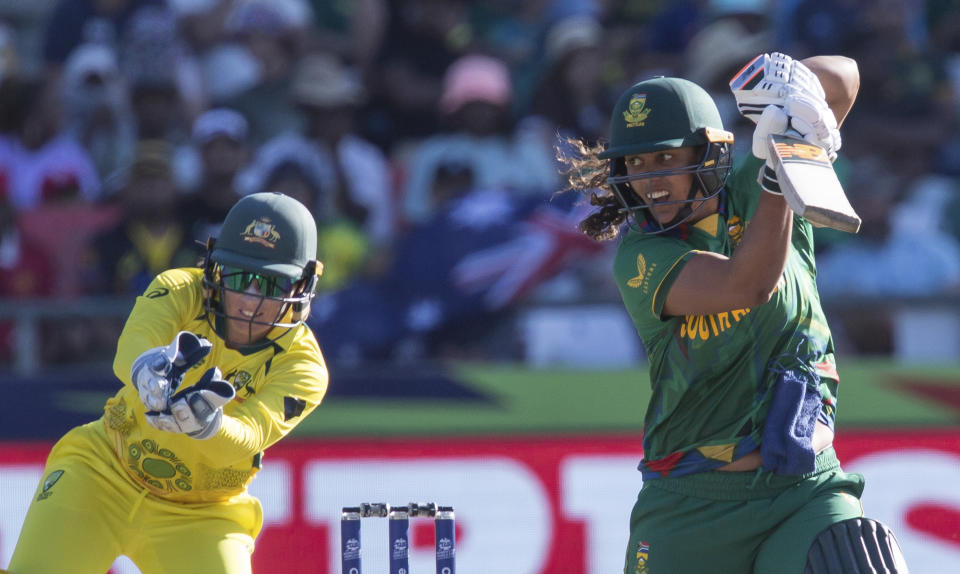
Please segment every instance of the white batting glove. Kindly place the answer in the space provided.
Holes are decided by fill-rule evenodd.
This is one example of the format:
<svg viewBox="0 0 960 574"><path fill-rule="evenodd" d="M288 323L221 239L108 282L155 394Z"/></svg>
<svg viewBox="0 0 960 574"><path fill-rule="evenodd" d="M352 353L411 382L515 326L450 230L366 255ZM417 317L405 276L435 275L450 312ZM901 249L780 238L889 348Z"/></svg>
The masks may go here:
<svg viewBox="0 0 960 574"><path fill-rule="evenodd" d="M784 110L790 121L790 128L808 142L824 149L832 162L836 160L842 141L835 115L824 100L811 97L806 94L797 93L789 95Z"/></svg>
<svg viewBox="0 0 960 574"><path fill-rule="evenodd" d="M783 109L775 105L769 105L759 117L754 131L752 143L752 152L755 157L766 160L758 175L758 182L763 190L776 195L782 195L772 160L769 154L769 140L771 135L781 135L789 132L789 118Z"/></svg>
<svg viewBox="0 0 960 574"><path fill-rule="evenodd" d="M815 99L825 101L825 93L817 76L802 63L783 53L776 52L769 54L761 54L745 66L730 82L730 87L742 115L755 123L768 105L785 106L787 98L792 94L805 94Z"/></svg>
<svg viewBox="0 0 960 574"><path fill-rule="evenodd" d="M759 118L753 136L752 151L755 156L761 159L768 159L769 136L773 134L782 135L792 135L824 149L831 161L835 160L842 143L842 139L832 110L821 102L802 94L792 94L787 98L783 107L772 105L767 107Z"/></svg>
<svg viewBox="0 0 960 574"><path fill-rule="evenodd" d="M200 440L212 437L221 428L224 405L234 398L235 392L233 385L223 379L219 369L214 367L205 372L196 384L173 395L169 402L169 409L162 412L146 413L146 421L153 427L166 432L181 433Z"/></svg>
<svg viewBox="0 0 960 574"><path fill-rule="evenodd" d="M170 397L182 379L183 375L188 369L202 361L212 348L212 342L182 330L169 345L148 350L136 358L131 369L131 381L138 391L140 400L148 411L161 411L166 409Z"/></svg>
<svg viewBox="0 0 960 574"><path fill-rule="evenodd" d="M769 152L770 135L789 135L800 138L813 145L823 148L831 162L835 161L842 142L833 111L821 101L804 94L795 93L788 96L783 107L770 104L759 117L753 134L752 147L753 155L766 161L758 176L758 181L764 190L776 194L781 194L774 167Z"/></svg>

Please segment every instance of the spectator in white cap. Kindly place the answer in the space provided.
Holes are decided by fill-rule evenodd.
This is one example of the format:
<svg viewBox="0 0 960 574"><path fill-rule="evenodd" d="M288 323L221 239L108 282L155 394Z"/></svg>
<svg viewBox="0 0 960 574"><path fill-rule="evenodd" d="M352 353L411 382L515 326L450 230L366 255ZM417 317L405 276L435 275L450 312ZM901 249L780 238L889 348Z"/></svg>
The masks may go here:
<svg viewBox="0 0 960 574"><path fill-rule="evenodd" d="M107 184L127 169L133 160L136 140L136 128L131 109L127 86L121 76L114 50L104 44L85 43L73 50L66 60L60 86L64 115L64 131L82 145L89 154L101 179Z"/></svg>
<svg viewBox="0 0 960 574"><path fill-rule="evenodd" d="M188 137L190 120L199 110L200 78L194 62L180 36L174 13L162 6L146 6L136 11L126 23L119 48L121 70L129 83L133 108L137 123L138 139L165 139L180 143Z"/></svg>
<svg viewBox="0 0 960 574"><path fill-rule="evenodd" d="M304 136L291 132L275 137L259 148L252 163L238 178L238 188L243 195L264 191L279 192L294 198L307 206L317 221L318 255L329 258L324 260L324 286L317 287L322 290L335 290L345 285L358 275L374 273L379 269L375 265L388 256L389 251L383 244L374 250L364 229L338 213L335 198L338 177L331 156Z"/></svg>
<svg viewBox="0 0 960 574"><path fill-rule="evenodd" d="M608 124L607 111L615 97L604 93L603 62L599 47L602 31L600 24L592 16L578 15L564 18L551 26L546 35L542 73L535 86L530 109L531 114L545 121L544 130L553 139L558 134L594 140L606 134Z"/></svg>
<svg viewBox="0 0 960 574"><path fill-rule="evenodd" d="M393 238L395 225L390 167L382 151L357 133L354 120L358 107L365 102L366 92L353 71L345 67L337 56L326 53L317 53L306 56L300 63L295 74L292 89L293 97L304 117L306 124L306 136L318 149L321 154L328 156L335 172L334 187L325 194L328 203L325 212L337 218L346 219L362 230L373 244L385 245Z"/></svg>
<svg viewBox="0 0 960 574"><path fill-rule="evenodd" d="M309 7L301 0L247 0L231 3L223 24L225 35L224 41L205 56L204 73L213 105L230 107L245 115L249 123L249 137L252 145L258 145L284 132L297 129L299 120L290 92L295 62L299 59L309 16Z"/></svg>
<svg viewBox="0 0 960 574"><path fill-rule="evenodd" d="M199 183L184 203L182 214L190 224L191 233L195 239L202 241L215 233L226 214L239 198L236 183L237 175L250 161L250 149L248 143L248 122L242 114L227 108L215 108L200 115L193 123L191 141L199 159Z"/></svg>
<svg viewBox="0 0 960 574"><path fill-rule="evenodd" d="M302 135L293 132L289 132L273 138L258 148L250 164L237 176L236 183L237 192L244 195L271 190L271 180L281 166L294 166L302 173L302 177L308 185L303 186L314 189L315 196L306 196L300 193L297 199L306 205L319 221L328 217L327 206L322 196L335 186L335 173L329 157Z"/></svg>
<svg viewBox="0 0 960 574"><path fill-rule="evenodd" d="M474 184L480 188L505 188L520 193L550 193L558 179L550 146L544 144L541 134L524 128L516 129L512 115L513 90L508 68L503 61L486 55L472 54L460 58L451 65L445 74L439 108L441 119L450 127L450 133L438 134L425 139L412 153L403 198L403 212L409 222L415 223L425 221L437 207L432 196L433 179L440 164L457 163L467 166L474 177Z"/></svg>

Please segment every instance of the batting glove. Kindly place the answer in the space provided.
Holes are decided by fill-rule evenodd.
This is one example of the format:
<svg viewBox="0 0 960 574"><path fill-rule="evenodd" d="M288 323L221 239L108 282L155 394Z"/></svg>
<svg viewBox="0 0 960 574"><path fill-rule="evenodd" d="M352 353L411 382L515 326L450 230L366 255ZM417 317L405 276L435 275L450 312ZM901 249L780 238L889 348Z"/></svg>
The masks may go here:
<svg viewBox="0 0 960 574"><path fill-rule="evenodd" d="M824 102L800 93L788 95L783 107L770 104L759 117L753 134L752 151L753 155L766 161L758 176L758 181L763 189L771 193L781 194L772 160L769 156L769 141L771 135L790 135L801 139L824 150L831 162L836 160L842 141L835 117L832 111Z"/></svg>
<svg viewBox="0 0 960 574"><path fill-rule="evenodd" d="M153 411L146 413L146 421L153 427L166 432L185 434L196 439L207 439L216 434L222 424L223 406L235 397L235 390L233 385L223 379L220 371L216 366L205 372L197 383L174 394L169 400L169 408L161 412Z"/></svg>
<svg viewBox="0 0 960 574"><path fill-rule="evenodd" d="M789 95L783 110L789 118L789 127L804 140L825 150L831 162L836 160L842 141L835 115L824 100L811 97L805 94L797 93Z"/></svg>
<svg viewBox="0 0 960 574"><path fill-rule="evenodd" d="M182 330L169 345L148 350L136 358L131 369L131 381L138 391L140 400L148 411L161 411L167 408L169 399L181 381L184 374L188 369L200 363L212 349L212 342Z"/></svg>
<svg viewBox="0 0 960 574"><path fill-rule="evenodd" d="M771 54L761 54L745 66L730 82L730 87L742 115L756 124L768 105L775 105L785 107L787 99L791 94L805 94L811 98L825 102L825 93L817 76L802 63L783 53L775 52Z"/></svg>
<svg viewBox="0 0 960 574"><path fill-rule="evenodd" d="M768 144L771 135L782 135L789 131L789 118L784 110L775 105L769 105L760 116L754 131L752 143L752 152L755 157L766 160L758 175L758 182L763 190L776 195L782 195L770 154Z"/></svg>

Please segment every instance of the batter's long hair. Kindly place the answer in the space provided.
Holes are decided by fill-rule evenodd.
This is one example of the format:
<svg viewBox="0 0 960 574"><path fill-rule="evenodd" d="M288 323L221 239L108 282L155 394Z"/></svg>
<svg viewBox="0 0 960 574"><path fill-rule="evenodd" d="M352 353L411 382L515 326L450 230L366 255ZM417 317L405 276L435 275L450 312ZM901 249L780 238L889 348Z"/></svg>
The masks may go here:
<svg viewBox="0 0 960 574"><path fill-rule="evenodd" d="M605 145L599 142L591 144L580 138L564 138L555 148L557 161L562 166L561 173L568 183L562 191L574 190L588 196L589 204L599 208L580 222L578 226L579 230L594 240L603 241L615 239L619 234L621 225L626 221L627 214L621 211L623 207L606 184L610 171L609 160L600 159L597 155L605 149Z"/></svg>

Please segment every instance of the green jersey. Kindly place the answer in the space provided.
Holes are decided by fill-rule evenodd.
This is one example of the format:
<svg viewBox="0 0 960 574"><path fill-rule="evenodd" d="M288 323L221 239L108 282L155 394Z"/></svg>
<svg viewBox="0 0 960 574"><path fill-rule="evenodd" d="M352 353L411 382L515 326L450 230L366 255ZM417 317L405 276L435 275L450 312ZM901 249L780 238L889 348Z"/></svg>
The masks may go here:
<svg viewBox="0 0 960 574"><path fill-rule="evenodd" d="M645 347L650 366L650 377L653 391L644 422L644 458L640 465L645 480L665 476L678 476L718 468L758 448L772 395L772 384L785 369L799 370L818 375L821 398L820 419L832 427L838 378L830 332L818 298L811 224L794 216L792 242L784 272L770 301L755 308L734 309L711 315L664 316L661 311L672 284L693 253L706 251L732 256L754 212L761 189L754 179L761 162L752 156L733 171L722 193L718 212L669 234L651 235L630 231L623 239L615 259L614 274L621 296Z"/></svg>

